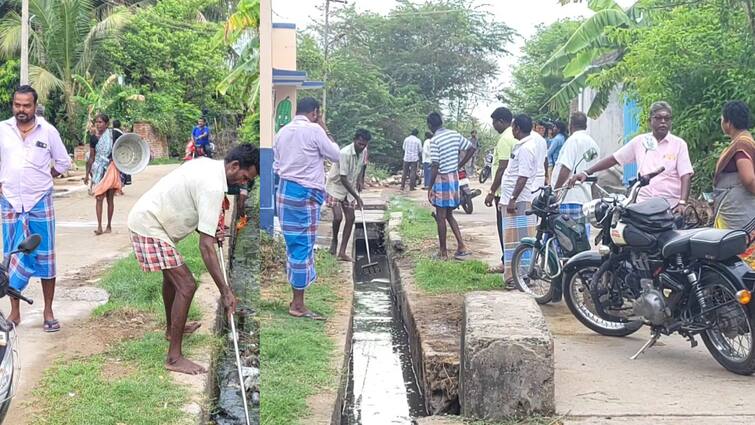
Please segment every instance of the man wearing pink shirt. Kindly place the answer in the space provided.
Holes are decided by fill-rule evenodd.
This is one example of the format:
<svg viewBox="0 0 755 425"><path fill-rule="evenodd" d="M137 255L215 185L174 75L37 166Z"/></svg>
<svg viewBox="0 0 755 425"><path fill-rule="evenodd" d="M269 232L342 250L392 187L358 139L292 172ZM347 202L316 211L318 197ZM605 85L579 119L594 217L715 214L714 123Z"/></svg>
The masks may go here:
<svg viewBox="0 0 755 425"><path fill-rule="evenodd" d="M585 180L587 176L599 171L605 170L617 164L622 165L636 162L638 166L638 171L642 176L663 167L666 171L651 180L649 185L640 190L637 200L639 202L652 198L661 198L666 199L671 207L677 210L682 209L687 201L693 169L689 156L687 144L684 140L670 133L672 118L672 108L667 102L661 101L653 104L650 109L650 125L652 132L637 136L609 157L605 158L583 172L572 177L570 184Z"/></svg>
<svg viewBox="0 0 755 425"><path fill-rule="evenodd" d="M13 95L12 108L14 117L0 123L0 211L2 215L3 247L4 257L19 246L20 242L34 232L43 238L36 251L30 255L22 254L12 258L8 269L10 286L20 292L26 287L31 277L41 277L45 305L43 313L43 330L47 332L59 331L60 326L52 311L56 275L55 252L55 219L52 199L53 179L69 169L71 162L57 130L46 121L35 117L37 93L31 86L24 85L17 88ZM6 318L18 326L20 322L19 300L11 297L11 312Z"/></svg>
<svg viewBox="0 0 755 425"><path fill-rule="evenodd" d="M340 149L323 121L319 101L310 97L304 97L297 102L297 114L293 120L278 131L274 141L274 160L273 169L280 179L276 199L276 205L282 233L286 244L287 258L287 277L292 287L293 297L288 310L291 316L318 320L325 320L322 316L306 307L304 301L304 292L316 279L314 250L320 216L320 209L325 199L325 183L324 160L335 162L340 161Z"/></svg>

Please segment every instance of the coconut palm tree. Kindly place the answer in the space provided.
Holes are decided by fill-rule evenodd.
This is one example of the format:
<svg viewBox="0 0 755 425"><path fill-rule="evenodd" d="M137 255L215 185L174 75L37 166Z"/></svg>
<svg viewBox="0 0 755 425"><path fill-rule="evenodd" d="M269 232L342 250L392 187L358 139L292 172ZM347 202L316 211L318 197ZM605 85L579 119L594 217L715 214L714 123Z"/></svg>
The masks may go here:
<svg viewBox="0 0 755 425"><path fill-rule="evenodd" d="M29 0L30 24L29 44L30 60L29 75L31 83L38 92L43 103L55 89L61 90L66 107L68 134L74 134L76 126L77 113L77 103L75 97L81 91L81 85L74 76L79 75L91 75L95 56L101 43L118 35L129 20L132 12L125 6L104 6L96 7L92 0ZM0 57L12 57L19 55L21 44L21 17L16 9L0 18ZM11 0L11 3L19 4L21 0Z"/></svg>

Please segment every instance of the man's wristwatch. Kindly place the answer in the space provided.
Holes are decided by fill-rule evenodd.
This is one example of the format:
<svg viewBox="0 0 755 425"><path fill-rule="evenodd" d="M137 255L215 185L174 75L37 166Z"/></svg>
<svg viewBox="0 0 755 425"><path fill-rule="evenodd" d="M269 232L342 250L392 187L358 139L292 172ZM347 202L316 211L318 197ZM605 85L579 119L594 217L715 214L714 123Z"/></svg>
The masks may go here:
<svg viewBox="0 0 755 425"><path fill-rule="evenodd" d="M683 206L687 204L687 201L685 200L680 200L679 199L678 204Z"/></svg>

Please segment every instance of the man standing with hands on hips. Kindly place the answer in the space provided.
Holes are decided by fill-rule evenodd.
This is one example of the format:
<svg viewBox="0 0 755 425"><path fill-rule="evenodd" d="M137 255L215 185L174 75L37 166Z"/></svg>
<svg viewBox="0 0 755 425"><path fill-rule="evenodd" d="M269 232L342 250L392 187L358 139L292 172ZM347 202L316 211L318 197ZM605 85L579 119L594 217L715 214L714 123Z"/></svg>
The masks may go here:
<svg viewBox="0 0 755 425"><path fill-rule="evenodd" d="M53 178L65 173L71 166L70 158L57 130L44 119L35 118L38 96L32 86L22 85L14 92L12 106L14 117L0 123L0 203L2 215L3 253L6 258L29 234L39 234L42 240L36 251L30 254L21 254L12 258L8 269L10 286L21 292L27 285L31 277L41 278L44 301L43 329L46 333L60 331L60 323L55 319L52 309L56 279L55 244L55 217L52 198ZM7 319L17 325L21 322L19 299L11 298L11 311Z"/></svg>
<svg viewBox="0 0 755 425"><path fill-rule="evenodd" d="M687 144L683 139L671 134L672 112L671 106L666 102L662 101L651 104L649 117L651 132L637 136L612 155L605 158L583 172L577 174L569 180L569 185L574 185L577 181L584 182L588 176L599 171L605 170L617 164L621 165L636 162L638 166L638 172L642 175L648 174L664 166L664 172L649 181L649 185L640 189L637 199L637 203L657 197L665 199L677 214L683 210L688 198L693 169L689 156Z"/></svg>

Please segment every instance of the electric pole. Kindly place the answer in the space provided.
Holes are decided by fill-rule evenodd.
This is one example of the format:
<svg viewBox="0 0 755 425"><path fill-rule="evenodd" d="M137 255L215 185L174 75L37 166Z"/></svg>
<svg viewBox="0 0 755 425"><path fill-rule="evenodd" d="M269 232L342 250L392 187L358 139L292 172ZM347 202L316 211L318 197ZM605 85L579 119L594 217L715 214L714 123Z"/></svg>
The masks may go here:
<svg viewBox="0 0 755 425"><path fill-rule="evenodd" d="M323 101L322 103L323 119L324 121L327 108L327 85L328 67L329 45L330 44L329 37L329 5L330 1L339 3L346 4L346 0L325 0L324 33L324 38L323 42L324 48L324 58L323 65L324 69L323 76Z"/></svg>
<svg viewBox="0 0 755 425"><path fill-rule="evenodd" d="M20 84L24 85L29 83L29 42L28 44L29 36L29 0L22 0L22 11L21 34L21 53L20 76Z"/></svg>

